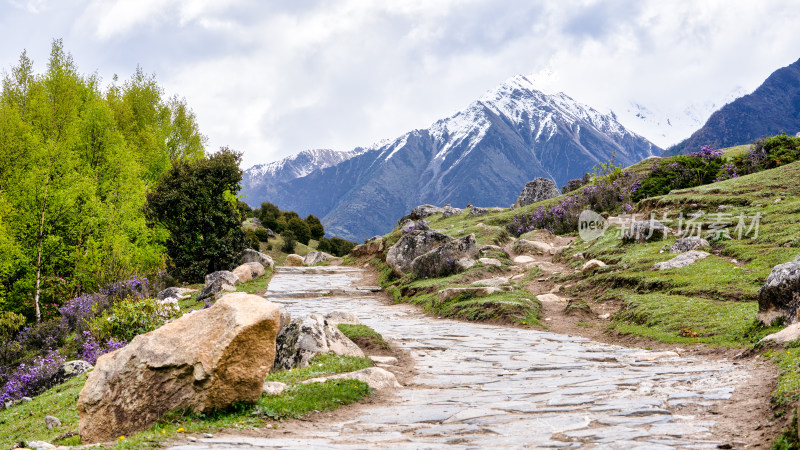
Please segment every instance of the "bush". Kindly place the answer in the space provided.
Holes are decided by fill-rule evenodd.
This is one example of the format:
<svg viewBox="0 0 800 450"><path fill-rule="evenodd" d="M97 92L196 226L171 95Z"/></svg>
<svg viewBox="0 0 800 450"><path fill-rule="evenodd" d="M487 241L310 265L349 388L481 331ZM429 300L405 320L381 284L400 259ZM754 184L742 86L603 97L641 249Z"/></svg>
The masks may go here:
<svg viewBox="0 0 800 450"><path fill-rule="evenodd" d="M739 173L744 174L756 173L760 171L777 167L800 160L800 138L787 136L785 133L780 135L758 140L755 142L748 155L736 157L732 161Z"/></svg>
<svg viewBox="0 0 800 450"><path fill-rule="evenodd" d="M282 252L290 254L295 252L296 240L295 236L293 232L287 230L280 234L284 242L280 249Z"/></svg>
<svg viewBox="0 0 800 450"><path fill-rule="evenodd" d="M7 381L0 392L0 404L4 403L9 400L15 400L25 396L35 396L51 387L53 377L60 367L64 364L65 360L56 350L51 350L43 356L36 356L31 362L21 364L7 377Z"/></svg>
<svg viewBox="0 0 800 450"><path fill-rule="evenodd" d="M270 238L269 231L265 229L261 228L257 228L254 232L256 236L260 242L268 242L269 238Z"/></svg>
<svg viewBox="0 0 800 450"><path fill-rule="evenodd" d="M225 148L209 157L190 162L174 161L173 166L147 196L149 217L170 232L165 246L169 257L169 271L180 281L201 282L205 274L220 270L227 270L235 266L245 245L245 237L241 227L241 218L234 193L239 191L242 172L239 166L241 154Z"/></svg>
<svg viewBox="0 0 800 450"><path fill-rule="evenodd" d="M589 209L599 213L629 212L632 208L630 199L637 191L641 184L640 179L628 172L617 174L613 172L608 176L595 178L594 184L587 185L578 193L562 198L559 202L548 207L540 206L530 214L524 214L516 215L511 223L506 225L506 229L510 234L517 236L536 229L545 229L555 234L563 234L578 231L580 213L585 209Z"/></svg>
<svg viewBox="0 0 800 450"><path fill-rule="evenodd" d="M336 237L332 238L321 238L316 250L328 253L340 257L347 255L358 244L341 238Z"/></svg>
<svg viewBox="0 0 800 450"><path fill-rule="evenodd" d="M107 339L105 345L101 345L89 331L83 331L80 347L76 355L81 359L93 365L95 364L98 357L104 354L118 349L124 347L128 343L124 340L116 340L112 338Z"/></svg>
<svg viewBox="0 0 800 450"><path fill-rule="evenodd" d="M75 298L59 309L62 319L71 330L78 331L88 330L89 322L95 317L102 314L108 307L108 297L101 294L85 294Z"/></svg>
<svg viewBox="0 0 800 450"><path fill-rule="evenodd" d="M258 236L255 232L251 230L246 232L245 237L246 245L251 249L255 250L260 251L260 240Z"/></svg>
<svg viewBox="0 0 800 450"><path fill-rule="evenodd" d="M307 246L311 238L311 232L309 227L307 223L298 217L293 217L288 220L287 225L287 230L291 231L295 236L297 241Z"/></svg>
<svg viewBox="0 0 800 450"><path fill-rule="evenodd" d="M146 333L160 327L169 320L177 316L180 311L177 303L165 302L150 298L144 299L130 299L121 301L111 306L107 316L98 316L90 321L90 330L96 341L102 342L111 339L122 341L130 341L137 335Z"/></svg>
<svg viewBox="0 0 800 450"><path fill-rule="evenodd" d="M709 146L703 146L700 152L676 156L667 160L655 163L649 175L642 180L641 187L632 198L636 201L645 198L667 194L672 190L688 188L712 183L724 176L731 177L730 167L722 168L725 162L722 151L715 150Z"/></svg>
<svg viewBox="0 0 800 450"><path fill-rule="evenodd" d="M305 220L306 224L309 226L311 237L316 240L319 240L323 238L325 234L324 228L321 222L317 217L313 215L308 215Z"/></svg>

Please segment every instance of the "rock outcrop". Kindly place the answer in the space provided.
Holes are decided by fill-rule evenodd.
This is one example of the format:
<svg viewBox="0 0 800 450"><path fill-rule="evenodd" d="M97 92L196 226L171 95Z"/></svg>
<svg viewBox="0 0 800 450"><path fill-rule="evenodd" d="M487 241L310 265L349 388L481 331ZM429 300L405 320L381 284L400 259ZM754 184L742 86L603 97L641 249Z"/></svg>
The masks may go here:
<svg viewBox="0 0 800 450"><path fill-rule="evenodd" d="M623 239L627 241L633 241L641 243L653 240L658 240L662 239L670 233L670 229L657 220L652 219L635 222L630 229L626 229L623 234Z"/></svg>
<svg viewBox="0 0 800 450"><path fill-rule="evenodd" d="M290 267L299 267L303 265L304 258L302 256L295 254L291 254L286 256L285 262L285 266Z"/></svg>
<svg viewBox="0 0 800 450"><path fill-rule="evenodd" d="M711 246L707 240L694 236L696 237L679 238L669 249L669 253L683 253L700 248Z"/></svg>
<svg viewBox="0 0 800 450"><path fill-rule="evenodd" d="M445 205L443 208L442 215L443 218L447 218L458 215L462 215L464 211L458 208L455 208L449 205Z"/></svg>
<svg viewBox="0 0 800 450"><path fill-rule="evenodd" d="M405 234L393 245L389 248L386 258L386 262L393 270L396 274L401 275L411 271L411 264L414 259L443 244L453 239L448 236L435 231L416 231Z"/></svg>
<svg viewBox="0 0 800 450"><path fill-rule="evenodd" d="M320 263L332 260L334 259L334 256L329 254L325 252L315 251L311 251L305 256L303 263L304 266L313 266Z"/></svg>
<svg viewBox="0 0 800 450"><path fill-rule="evenodd" d="M653 269L660 270L666 270L684 267L694 263L699 260L707 258L710 253L696 250L690 250L675 257L667 261L661 262L654 264Z"/></svg>
<svg viewBox="0 0 800 450"><path fill-rule="evenodd" d="M239 266L231 272L238 277L239 283L244 283L259 278L265 274L265 267L261 263L257 262L248 262L250 263L245 263Z"/></svg>
<svg viewBox="0 0 800 450"><path fill-rule="evenodd" d="M557 197L561 194L555 182L550 179L540 177L526 183L514 206L516 208L525 206L552 198Z"/></svg>
<svg viewBox="0 0 800 450"><path fill-rule="evenodd" d="M198 297L198 300L209 298L223 291L235 291L235 285L239 283L239 277L231 271L218 271L206 275L204 287Z"/></svg>
<svg viewBox="0 0 800 450"><path fill-rule="evenodd" d="M151 332L138 336L124 348L101 356L90 373L78 399L79 427L82 443L104 442L148 428L164 413L178 409L188 409L198 413L226 407L235 402L254 402L260 397L264 380L272 365L275 354L275 340L279 324L279 307L260 297L243 293L223 295L212 307L185 315Z"/></svg>
<svg viewBox="0 0 800 450"><path fill-rule="evenodd" d="M783 318L786 325L798 322L798 308L800 308L800 262L794 261L775 266L772 270L765 283L758 291L758 298L759 310L756 318L766 326L771 325L776 319Z"/></svg>
<svg viewBox="0 0 800 450"><path fill-rule="evenodd" d="M189 293L197 291L195 289L187 288L175 287L171 287L163 290L157 293L156 298L159 300L164 300L168 298L183 299L189 297Z"/></svg>
<svg viewBox="0 0 800 450"><path fill-rule="evenodd" d="M358 257L371 256L379 253L383 251L384 247L384 242L383 238L376 238L378 239L373 239L363 244L355 246L351 252L354 256Z"/></svg>
<svg viewBox="0 0 800 450"><path fill-rule="evenodd" d="M443 213L445 209L428 204L423 204L425 205L420 205L412 209L412 210L409 214L404 216L398 220L398 225L402 225L404 223L409 220L414 221L418 221L438 213Z"/></svg>
<svg viewBox="0 0 800 450"><path fill-rule="evenodd" d="M469 210L468 216L473 217L475 217L485 215L490 213L492 211L488 208L478 207L470 207Z"/></svg>
<svg viewBox="0 0 800 450"><path fill-rule="evenodd" d="M294 320L281 331L276 340L276 354L272 370L288 370L294 368L300 368L308 366L310 359L321 353L333 353L338 355L364 357L363 351L340 331L334 323L328 322L322 315L314 314L306 318Z"/></svg>
<svg viewBox="0 0 800 450"><path fill-rule="evenodd" d="M470 235L444 243L444 244L417 257L411 263L411 271L421 278L427 278L444 276L456 273L470 267L469 263L476 259L479 252L476 239L474 233Z"/></svg>
<svg viewBox="0 0 800 450"><path fill-rule="evenodd" d="M258 251L250 249L245 249L242 254L241 262L242 264L252 262L256 262L261 264L266 268L274 269L274 262L272 258L268 255Z"/></svg>

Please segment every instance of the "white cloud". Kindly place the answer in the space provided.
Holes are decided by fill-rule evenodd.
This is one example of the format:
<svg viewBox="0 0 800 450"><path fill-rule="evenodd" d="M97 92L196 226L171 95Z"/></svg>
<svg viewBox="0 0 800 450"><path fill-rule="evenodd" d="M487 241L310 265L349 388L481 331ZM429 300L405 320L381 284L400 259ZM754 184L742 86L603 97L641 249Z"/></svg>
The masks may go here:
<svg viewBox="0 0 800 450"><path fill-rule="evenodd" d="M693 108L699 116L734 92L753 90L770 72L799 58L800 36L795 30L800 14L800 5L774 0L635 2L624 0L516 1L342 0L338 1L298 0L287 2L191 0L96 0L80 3L58 3L59 11L45 10L35 17L13 12L0 18L0 25L23 30L46 18L48 27L29 40L24 33L13 33L0 54L4 67L12 65L22 48L41 48L44 40L61 36L83 71L99 70L106 80L114 72L126 77L138 63L148 72L155 72L169 93L187 97L213 147L225 145L245 151L245 164L265 162L308 148L329 147L343 150L396 136L413 128L423 127L463 107L500 82L518 73L533 74L537 83L550 90L563 90L574 98L602 110L614 109L622 119L633 101L665 117ZM672 136L646 136L665 146L689 131L673 130ZM44 61L46 53L32 56Z"/></svg>

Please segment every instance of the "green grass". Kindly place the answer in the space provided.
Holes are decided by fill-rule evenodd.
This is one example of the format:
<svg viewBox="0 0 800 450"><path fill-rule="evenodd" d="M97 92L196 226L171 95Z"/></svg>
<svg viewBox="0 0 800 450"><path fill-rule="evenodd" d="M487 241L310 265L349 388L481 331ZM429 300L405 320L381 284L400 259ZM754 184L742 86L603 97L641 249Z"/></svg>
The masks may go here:
<svg viewBox="0 0 800 450"><path fill-rule="evenodd" d="M373 362L368 358L364 358L344 356L339 356L331 354L320 354L312 359L307 367L284 371L279 371L268 374L265 381L271 381L282 382L287 384L321 376L339 373L349 372L371 367Z"/></svg>
<svg viewBox="0 0 800 450"><path fill-rule="evenodd" d="M0 411L0 449L14 448L16 443L25 440L39 440L67 446L79 444L79 436L74 436L59 440L54 439L60 436L72 432L77 434L78 428L77 397L85 382L87 376L81 375L49 390L36 397L30 402L22 404ZM56 416L61 422L63 426L49 430L45 426L43 418L48 415Z"/></svg>
<svg viewBox="0 0 800 450"><path fill-rule="evenodd" d="M358 401L371 393L371 389L364 382L348 380L330 380L324 383L301 384L301 381L322 376L359 370L373 365L369 358L359 358L322 354L312 359L307 368L271 373L266 377L266 381L279 381L288 384L287 390L276 396L263 395L256 404L235 404L226 410L203 414L195 414L184 411L176 411L166 415L150 429L115 441L116 446L120 448L158 447L162 441L176 438L183 433L213 433L225 429L231 430L256 428L272 424L276 420L301 417L313 412L329 410ZM17 442L24 440L40 440L59 445L79 445L77 402L78 396L86 380L86 375L81 375L36 397L30 402L0 411L0 448L13 448ZM63 426L50 430L45 429L44 418L47 414L60 418ZM75 435L58 440L56 438L70 433Z"/></svg>
<svg viewBox="0 0 800 450"><path fill-rule="evenodd" d="M365 325L359 324L338 324L337 327L345 336L352 340L363 338L369 339L386 349L390 348L389 344L384 339L382 335L373 329Z"/></svg>

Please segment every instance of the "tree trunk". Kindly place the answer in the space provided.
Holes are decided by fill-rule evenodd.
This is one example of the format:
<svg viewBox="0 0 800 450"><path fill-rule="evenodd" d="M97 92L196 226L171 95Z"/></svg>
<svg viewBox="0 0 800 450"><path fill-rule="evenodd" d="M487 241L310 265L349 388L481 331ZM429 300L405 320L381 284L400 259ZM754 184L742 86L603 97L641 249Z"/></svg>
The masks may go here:
<svg viewBox="0 0 800 450"><path fill-rule="evenodd" d="M46 210L47 200L49 191L50 177L50 171L52 164L52 158L48 165L47 181L46 182L44 196L41 213L40 224L38 235L37 246L36 280L35 285L35 294L34 299L36 320L39 324L41 321L41 315L39 302L40 296L41 274L41 263L42 255L44 223Z"/></svg>

